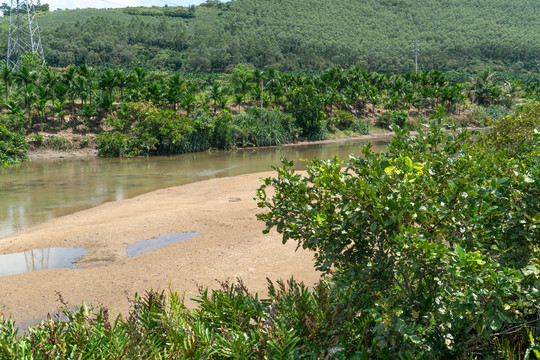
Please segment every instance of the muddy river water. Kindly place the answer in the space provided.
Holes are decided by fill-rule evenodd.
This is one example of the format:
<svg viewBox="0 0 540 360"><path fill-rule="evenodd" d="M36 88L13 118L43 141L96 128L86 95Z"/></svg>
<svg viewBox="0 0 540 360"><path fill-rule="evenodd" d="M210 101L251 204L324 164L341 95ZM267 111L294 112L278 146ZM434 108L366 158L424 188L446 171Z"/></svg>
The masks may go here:
<svg viewBox="0 0 540 360"><path fill-rule="evenodd" d="M206 179L266 171L273 165L279 165L281 156L294 160L298 168L303 168L299 159L310 159L314 157L326 159L336 156L346 160L350 154L359 154L361 147L364 143L356 141L313 145L231 151L207 152L174 156L131 159L107 159L95 158L36 160L17 167L0 169L0 237L4 236L60 216L66 215L110 201L120 200L158 189L200 181ZM384 148L386 141L373 142L374 150L380 150Z"/></svg>

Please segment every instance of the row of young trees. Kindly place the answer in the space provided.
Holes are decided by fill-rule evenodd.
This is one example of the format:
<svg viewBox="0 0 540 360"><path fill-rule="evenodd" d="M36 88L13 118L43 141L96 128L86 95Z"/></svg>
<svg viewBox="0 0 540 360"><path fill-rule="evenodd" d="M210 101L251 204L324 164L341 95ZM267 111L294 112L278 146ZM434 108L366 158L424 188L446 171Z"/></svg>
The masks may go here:
<svg viewBox="0 0 540 360"><path fill-rule="evenodd" d="M450 83L440 71L424 72L399 75L372 73L358 67L348 69L332 68L323 72L308 74L280 72L271 68L264 71L252 69L240 63L230 74L218 75L203 75L179 73L151 73L141 68L97 71L85 65L70 67L62 71L45 68L34 69L24 66L14 71L4 67L0 72L3 95L2 107L9 113L23 114L35 123L44 124L52 120L79 116L98 123L111 113L119 102L152 102L181 112L188 115L198 108L215 113L228 109L238 113L250 105L275 108L298 114L298 109L291 105L303 95L309 96L313 106L319 106L318 110L328 114L337 109L348 111L360 117L376 107L391 110L400 110L415 113L431 112L439 107L450 113L459 113L466 103L475 103L485 106L496 104L510 107L515 99L526 97L538 98L539 83L527 86L517 82L498 84L493 81L492 74L487 69L467 83Z"/></svg>
<svg viewBox="0 0 540 360"><path fill-rule="evenodd" d="M142 68L97 71L87 66L71 67L60 71L44 67L32 67L31 59L27 59L27 64L14 71L4 67L0 73L2 118L8 129L21 134L43 131L53 132L69 127L80 133L100 133L98 144L103 156L126 156L201 151L212 147L225 148L263 144L269 145L293 141L298 137L312 140L325 138L330 130L347 130L359 133L367 133L371 122L385 128L394 123L404 127L409 117L426 118L441 118L448 114L454 114L456 118L472 103L484 107L496 105L496 116L504 115L520 98L539 99L539 83L527 86L517 82L499 84L493 81L491 72L484 71L467 83L450 83L440 71L412 73L401 75L372 73L358 67L343 69L338 67L315 73L284 73L274 69L258 70L240 64L229 74L150 73ZM181 127L171 132L179 135L170 140L156 135L143 140L133 129L158 119L161 124L174 123ZM277 142L256 138L252 131L263 134L262 128L270 129L272 123L285 131ZM184 145L160 146L160 142L181 142L183 138ZM152 116L138 110L133 114L134 109L152 109ZM264 108L270 112L249 111L250 107ZM235 120L246 111L250 120ZM263 126L255 130L254 123ZM292 120L295 131L288 125ZM186 118L177 123L179 117Z"/></svg>

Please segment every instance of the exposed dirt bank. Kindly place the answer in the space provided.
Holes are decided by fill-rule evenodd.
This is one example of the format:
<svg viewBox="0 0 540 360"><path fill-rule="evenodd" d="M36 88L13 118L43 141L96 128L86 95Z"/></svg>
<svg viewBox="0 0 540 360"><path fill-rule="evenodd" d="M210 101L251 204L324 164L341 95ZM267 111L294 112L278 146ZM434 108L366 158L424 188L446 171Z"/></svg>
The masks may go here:
<svg viewBox="0 0 540 360"><path fill-rule="evenodd" d="M253 197L260 183L259 178L274 174L267 172L205 181L156 191L130 199L109 203L50 221L0 239L0 254L4 254L45 247L82 247L91 251L77 263L83 270L47 270L0 277L0 311L23 325L42 317L58 308L57 290L70 305L80 305L82 301L101 304L126 314L130 306L129 299L137 292L141 293L151 288L167 289L169 284L174 291L185 292L188 299L197 291L197 285L217 287L217 280L242 278L250 290L265 293L267 276L273 280L293 276L311 286L318 280L319 274L313 269L312 254L301 250L295 252L295 244L282 245L280 237L275 233L262 235L264 224L254 217L259 210ZM196 232L199 236L187 241L167 246L158 250L131 258L126 257L127 245L162 234Z"/></svg>
<svg viewBox="0 0 540 360"><path fill-rule="evenodd" d="M65 151L59 151L48 149L42 149L29 151L28 155L30 159L34 160L45 159L68 158L75 158L96 157L98 153L97 149L86 148L86 149L75 150Z"/></svg>
<svg viewBox="0 0 540 360"><path fill-rule="evenodd" d="M36 160L43 159L68 158L76 158L93 157L97 156L98 152L96 148L88 148L65 151L59 151L48 149L38 149L40 148L29 151L28 155L30 159ZM371 134L351 137L316 141L303 141L281 145L281 147L288 147L334 143L356 141L369 141L388 140L395 136L393 132L377 129L381 132L376 132ZM487 128L481 127L469 127L468 131L486 131ZM413 131L412 134L417 133Z"/></svg>

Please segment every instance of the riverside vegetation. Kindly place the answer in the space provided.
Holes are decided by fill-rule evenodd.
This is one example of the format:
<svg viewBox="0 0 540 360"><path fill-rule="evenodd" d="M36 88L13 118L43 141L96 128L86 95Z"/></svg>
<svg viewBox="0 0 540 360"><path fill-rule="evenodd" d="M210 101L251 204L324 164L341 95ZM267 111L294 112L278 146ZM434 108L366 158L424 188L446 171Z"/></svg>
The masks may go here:
<svg viewBox="0 0 540 360"><path fill-rule="evenodd" d="M198 306L193 310L187 310L182 296L172 292L151 291L135 297L130 314L111 319L108 310L84 305L73 311L62 305L67 322L53 317L18 336L14 321L0 317L0 358L11 359L140 359L447 359L532 359L540 357L540 201L540 103L520 107L515 114L494 121L489 132L474 135L465 130L444 133L438 120L421 128L417 137L393 124L395 136L384 153L375 154L367 144L359 156L352 156L347 162L337 159L308 161L306 174L296 173L287 159L282 159L283 166L275 168L276 176L264 180L257 192L258 206L265 211L257 217L283 235L283 241L295 241L299 246L315 251L315 266L327 276L312 289L292 280L269 282L267 299L250 293L241 281L222 283L222 289L210 291L202 287L196 299ZM274 196L267 192L270 187L275 190Z"/></svg>
<svg viewBox="0 0 540 360"><path fill-rule="evenodd" d="M200 7L134 8L111 10L56 11L39 15L44 37L56 39L45 44L50 64L66 68L38 68L30 56L18 71L1 70L0 165L12 165L24 161L29 147L45 146L64 150L96 145L101 156L141 156L267 145L368 133L371 125L393 129L396 135L384 153L374 155L369 146L348 160L309 161L305 175L296 173L286 158L274 177L266 179L256 194L268 232L273 227L287 240L314 251L316 267L327 275L313 289L292 280L269 281L267 299L249 292L240 279L217 290L200 289L195 310L189 310L179 294L154 291L135 296L130 313L111 318L109 309L84 304L74 310L60 298L62 317L54 316L18 335L16 323L0 314L0 359L399 359L540 359L540 260L539 256L540 202L540 86L534 74L538 49L534 36L538 31L537 5L530 1L457 1L448 7L434 1L327 2L238 0L226 3L210 0ZM393 75L413 68L409 50L412 38L421 42L424 62L443 70ZM490 125L487 134L475 134L457 130L456 125ZM477 27L451 31L447 25L460 18ZM482 69L509 69L510 77ZM7 33L5 17L0 32ZM482 16L489 5L491 17Z"/></svg>
<svg viewBox="0 0 540 360"><path fill-rule="evenodd" d="M24 161L28 147L48 147L63 151L96 145L101 156L138 156L174 154L212 149L228 149L236 147L278 145L303 139L314 140L368 133L372 124L386 130L392 123L413 130L421 123L441 119L460 125L487 125L489 121L512 113L516 105L540 98L540 83L524 84L518 81L499 83L494 80L494 74L485 69L467 83L451 83L442 72L428 71L398 75L369 72L357 66L346 69L338 67L311 73L284 73L271 68L261 71L240 63L227 75L148 72L142 68L107 70L96 70L84 65L61 70L35 65L34 59L27 57L18 71L3 68L0 81L4 95L1 103L0 124L2 165Z"/></svg>

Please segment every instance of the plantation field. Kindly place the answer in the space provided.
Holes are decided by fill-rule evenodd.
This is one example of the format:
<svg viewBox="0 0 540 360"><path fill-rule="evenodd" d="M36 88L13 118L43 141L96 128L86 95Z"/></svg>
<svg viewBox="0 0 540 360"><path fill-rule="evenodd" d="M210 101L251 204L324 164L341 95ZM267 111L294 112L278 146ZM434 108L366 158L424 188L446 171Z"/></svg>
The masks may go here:
<svg viewBox="0 0 540 360"><path fill-rule="evenodd" d="M288 1L234 0L229 2L210 1L195 7L157 7L147 8L58 10L38 15L47 62L54 67L78 66L84 64L91 66L121 68L138 66L150 70L217 72L231 71L238 63L246 63L261 69L272 67L282 71L307 71L358 65L370 71L404 73L415 70L413 40L420 43L419 64L421 70L442 71L454 81L465 81L486 67L498 72L501 80L520 79L529 84L538 79L537 59L540 55L537 38L540 27L538 18L539 6L537 2L524 0L435 1L427 0L420 3L412 0L366 1ZM0 19L0 57L6 57L9 18L5 16Z"/></svg>

